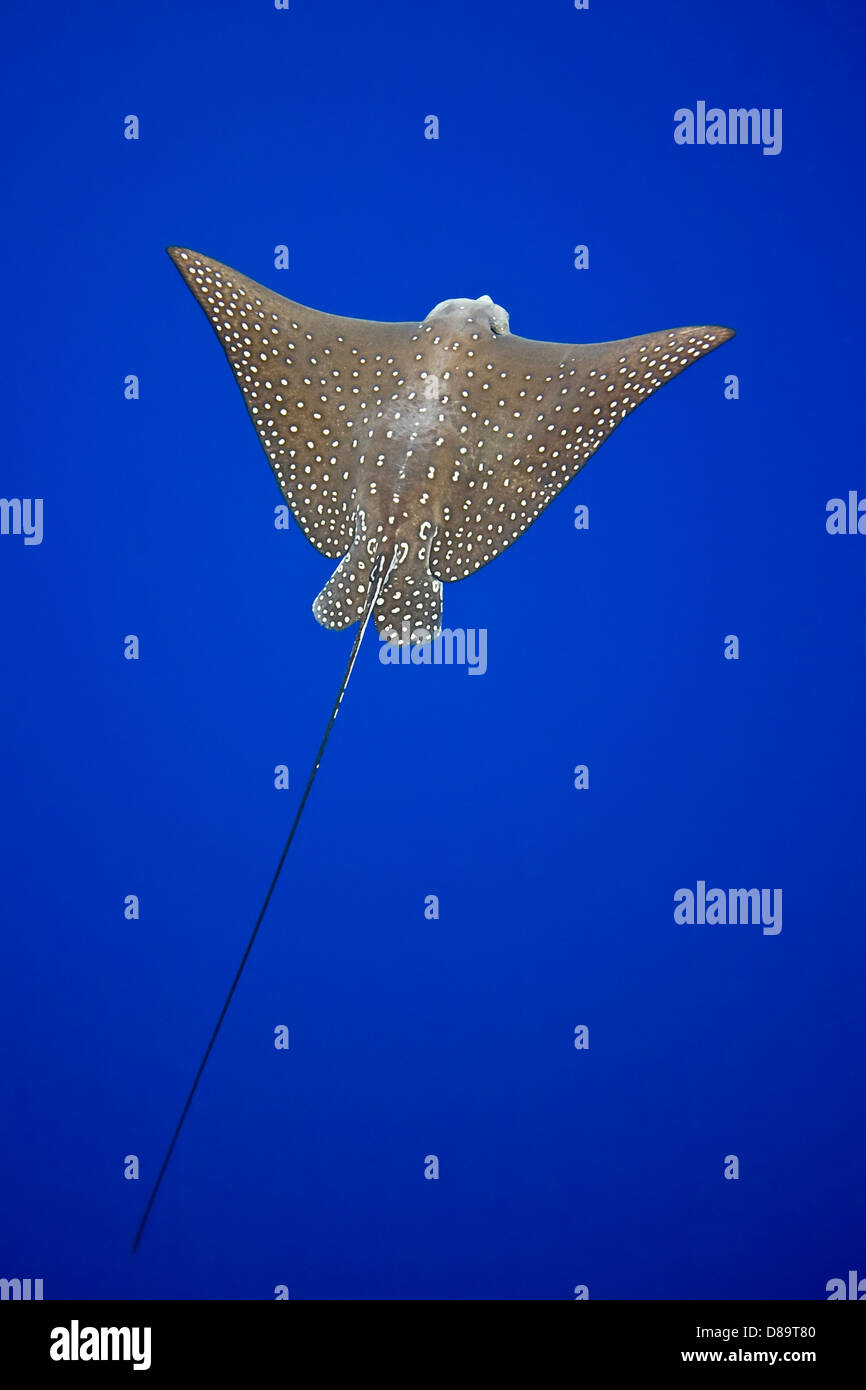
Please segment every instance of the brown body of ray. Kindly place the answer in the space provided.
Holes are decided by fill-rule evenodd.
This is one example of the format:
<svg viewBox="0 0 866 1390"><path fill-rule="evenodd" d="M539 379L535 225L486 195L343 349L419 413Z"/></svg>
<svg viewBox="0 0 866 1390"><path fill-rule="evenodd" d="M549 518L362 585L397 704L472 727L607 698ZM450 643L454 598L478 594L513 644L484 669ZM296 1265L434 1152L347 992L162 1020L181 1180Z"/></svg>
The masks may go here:
<svg viewBox="0 0 866 1390"><path fill-rule="evenodd" d="M313 605L315 616L327 628L342 629L362 618L375 560L385 556L383 579L372 606L379 634L393 642L425 642L442 630L442 582L461 580L489 562L523 533L627 415L667 381L733 336L733 330L716 326L676 328L607 343L568 346L525 339L509 334L507 313L488 298L443 301L422 321L388 323L337 317L295 304L201 253L169 247L169 254L209 318L224 348L280 488L305 534L318 551L341 562Z"/></svg>

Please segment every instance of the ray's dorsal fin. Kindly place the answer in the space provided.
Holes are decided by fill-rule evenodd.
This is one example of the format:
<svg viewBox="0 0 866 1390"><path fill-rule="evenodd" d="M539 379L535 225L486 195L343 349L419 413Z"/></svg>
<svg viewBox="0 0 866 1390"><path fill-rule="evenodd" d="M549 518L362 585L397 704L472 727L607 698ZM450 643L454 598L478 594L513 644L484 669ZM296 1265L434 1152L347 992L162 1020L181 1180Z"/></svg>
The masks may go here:
<svg viewBox="0 0 866 1390"><path fill-rule="evenodd" d="M385 386L398 380L397 358L414 324L387 323L340 317L314 310L285 298L213 259L185 248L169 247L167 252L210 321L222 345L279 486L304 534L323 555L338 559L348 551L354 534L354 505L363 463L360 442L369 431L374 402Z"/></svg>

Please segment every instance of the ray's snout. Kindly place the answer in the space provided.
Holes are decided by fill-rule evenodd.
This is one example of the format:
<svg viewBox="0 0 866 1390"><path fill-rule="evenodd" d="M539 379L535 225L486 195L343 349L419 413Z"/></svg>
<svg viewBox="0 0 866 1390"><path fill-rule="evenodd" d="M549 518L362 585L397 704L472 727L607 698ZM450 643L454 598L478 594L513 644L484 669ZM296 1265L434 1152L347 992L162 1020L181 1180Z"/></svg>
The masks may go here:
<svg viewBox="0 0 866 1390"><path fill-rule="evenodd" d="M483 295L477 299L460 298L443 301L436 305L427 316L424 322L429 323L437 322L451 330L462 329L469 325L475 325L487 329L497 336L509 333L509 318L508 311L494 302L489 295Z"/></svg>

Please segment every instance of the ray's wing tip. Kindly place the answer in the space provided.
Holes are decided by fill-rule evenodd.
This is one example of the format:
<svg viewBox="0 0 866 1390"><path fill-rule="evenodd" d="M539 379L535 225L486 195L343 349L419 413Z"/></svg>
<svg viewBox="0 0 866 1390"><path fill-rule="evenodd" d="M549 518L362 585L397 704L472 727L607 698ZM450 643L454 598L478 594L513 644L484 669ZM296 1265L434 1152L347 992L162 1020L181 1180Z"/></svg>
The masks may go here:
<svg viewBox="0 0 866 1390"><path fill-rule="evenodd" d="M191 274L193 270L193 263L199 262L205 265L219 265L212 258L203 253L188 247L170 245L165 247L166 253L180 272L185 275Z"/></svg>
<svg viewBox="0 0 866 1390"><path fill-rule="evenodd" d="M178 268L181 268L184 262L189 261L196 253L185 247L173 245L165 246L166 253Z"/></svg>
<svg viewBox="0 0 866 1390"><path fill-rule="evenodd" d="M713 346L719 346L736 336L736 330L728 326L720 325L713 325L702 331L706 333L715 335L719 341Z"/></svg>
<svg viewBox="0 0 866 1390"><path fill-rule="evenodd" d="M186 279L188 279L190 254L185 248L176 246L167 246L165 249L166 253L178 271Z"/></svg>

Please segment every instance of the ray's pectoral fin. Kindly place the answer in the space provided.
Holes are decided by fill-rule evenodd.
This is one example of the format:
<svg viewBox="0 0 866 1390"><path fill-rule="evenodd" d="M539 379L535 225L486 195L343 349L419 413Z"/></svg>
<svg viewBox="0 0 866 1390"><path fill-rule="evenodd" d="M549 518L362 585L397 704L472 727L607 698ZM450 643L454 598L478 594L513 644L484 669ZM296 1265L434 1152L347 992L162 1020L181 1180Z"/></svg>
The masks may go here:
<svg viewBox="0 0 866 1390"><path fill-rule="evenodd" d="M605 343L566 345L529 340L510 335L498 338L485 372L475 367L455 383L463 413L479 423L474 432L468 425L460 458L456 462L445 441L433 464L450 478L445 519L434 540L430 566L433 574L446 581L460 580L480 568L517 540L629 414L653 393L699 359L733 337L733 330L718 325L673 329ZM498 401L500 417L491 410L490 397Z"/></svg>
<svg viewBox="0 0 866 1390"><path fill-rule="evenodd" d="M397 355L416 324L392 324L346 318L323 313L287 299L228 266L187 248L170 247L167 252L208 318L224 350L261 443L281 491L305 536L322 554L335 559L345 554L352 540L354 499L361 464L357 448L359 433L367 424L371 406L379 393L380 361Z"/></svg>

